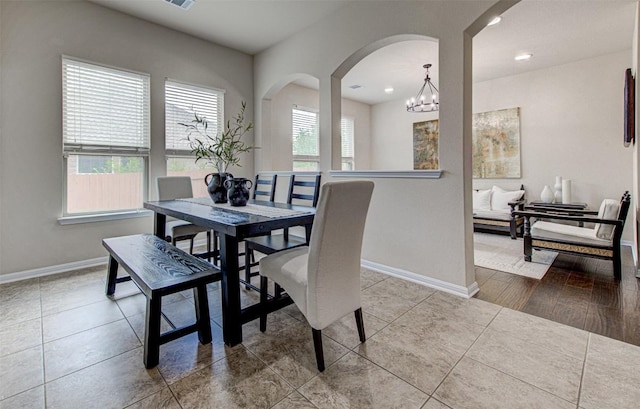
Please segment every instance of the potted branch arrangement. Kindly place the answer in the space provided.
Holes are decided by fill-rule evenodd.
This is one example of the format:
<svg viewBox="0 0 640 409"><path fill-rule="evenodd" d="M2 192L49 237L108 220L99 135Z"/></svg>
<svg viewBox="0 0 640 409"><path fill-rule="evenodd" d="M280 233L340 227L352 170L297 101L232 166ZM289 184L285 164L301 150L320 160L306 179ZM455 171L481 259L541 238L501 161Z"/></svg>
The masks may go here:
<svg viewBox="0 0 640 409"><path fill-rule="evenodd" d="M196 162L202 160L216 167L217 172L206 175L204 181L207 186L208 192L214 203L225 203L230 199L232 205L237 206L245 205L249 197L249 189L252 185L246 186L252 181L242 178L235 178L228 171L229 165L240 166L240 154L248 152L254 148L242 140L244 135L254 128L252 123L245 124L245 116L246 102L243 101L239 113L234 116L232 120L228 120L224 131L211 135L207 119L194 112L194 119L189 123L179 123L187 130L187 136L192 152L196 157Z"/></svg>

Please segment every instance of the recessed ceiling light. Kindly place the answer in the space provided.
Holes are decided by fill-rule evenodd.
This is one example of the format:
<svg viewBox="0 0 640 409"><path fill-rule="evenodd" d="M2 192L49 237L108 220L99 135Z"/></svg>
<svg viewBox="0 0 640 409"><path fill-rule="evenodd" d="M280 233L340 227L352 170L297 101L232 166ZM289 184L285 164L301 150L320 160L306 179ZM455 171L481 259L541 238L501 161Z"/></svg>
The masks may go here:
<svg viewBox="0 0 640 409"><path fill-rule="evenodd" d="M385 93L388 94L392 94L394 92L394 88L392 87L386 87L384 90Z"/></svg>
<svg viewBox="0 0 640 409"><path fill-rule="evenodd" d="M526 61L531 59L533 55L533 54L528 53L526 54L521 54L514 57L515 60L518 61Z"/></svg>
<svg viewBox="0 0 640 409"><path fill-rule="evenodd" d="M486 25L488 26L492 26L497 24L501 22L502 18L501 16L496 16Z"/></svg>
<svg viewBox="0 0 640 409"><path fill-rule="evenodd" d="M349 86L349 88L354 90L357 89L362 88L362 86L357 84L356 84Z"/></svg>

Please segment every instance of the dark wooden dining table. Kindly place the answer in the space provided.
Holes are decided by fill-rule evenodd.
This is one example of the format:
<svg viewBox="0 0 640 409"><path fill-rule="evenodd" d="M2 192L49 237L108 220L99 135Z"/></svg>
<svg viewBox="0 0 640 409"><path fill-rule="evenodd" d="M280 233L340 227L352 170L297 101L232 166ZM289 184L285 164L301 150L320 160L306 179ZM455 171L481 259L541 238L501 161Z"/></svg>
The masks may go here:
<svg viewBox="0 0 640 409"><path fill-rule="evenodd" d="M241 309L240 294L238 244L245 238L268 234L270 231L290 227L305 226L307 242L309 240L311 229L315 214L315 208L263 201L248 201L253 205L294 210L299 213L291 215L275 215L265 216L244 212L242 207L227 208L195 202L188 199L162 201L148 201L144 203L144 208L154 211L154 232L157 237L165 238L166 216L184 220L196 225L208 228L217 232L220 240L220 267L222 271L221 290L222 294L222 320L224 341L229 347L242 343L242 325L259 317L262 307L258 303ZM291 303L291 299L286 296L271 298L266 305L267 310L271 312ZM199 202L205 202L200 197Z"/></svg>

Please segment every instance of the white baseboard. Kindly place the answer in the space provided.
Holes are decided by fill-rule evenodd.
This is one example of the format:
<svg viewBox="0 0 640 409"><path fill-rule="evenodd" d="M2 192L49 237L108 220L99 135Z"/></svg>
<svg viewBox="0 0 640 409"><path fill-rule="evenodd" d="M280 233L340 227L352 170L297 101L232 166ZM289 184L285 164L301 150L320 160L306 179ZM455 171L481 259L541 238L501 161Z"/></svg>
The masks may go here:
<svg viewBox="0 0 640 409"><path fill-rule="evenodd" d="M636 247L632 241L625 240L621 240L621 246L629 246L631 249L634 263L635 267L639 265L638 260L638 256Z"/></svg>
<svg viewBox="0 0 640 409"><path fill-rule="evenodd" d="M51 266L18 272L0 275L0 284L40 277L86 268L102 265L107 263L109 257L105 256L92 259L67 263Z"/></svg>
<svg viewBox="0 0 640 409"><path fill-rule="evenodd" d="M428 277L404 270L362 259L361 265L366 268L385 274L400 278L442 291L467 298L473 297L480 289L476 281L468 287L461 286L453 284L440 280Z"/></svg>

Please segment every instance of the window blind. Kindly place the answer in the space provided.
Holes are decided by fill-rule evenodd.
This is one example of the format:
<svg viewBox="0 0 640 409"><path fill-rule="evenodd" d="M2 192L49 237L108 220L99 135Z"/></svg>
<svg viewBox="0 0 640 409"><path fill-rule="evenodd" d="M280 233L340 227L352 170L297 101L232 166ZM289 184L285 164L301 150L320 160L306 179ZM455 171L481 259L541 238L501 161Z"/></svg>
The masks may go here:
<svg viewBox="0 0 640 409"><path fill-rule="evenodd" d="M190 154L191 148L187 136L187 130L179 123L191 123L194 119L194 112L208 120L208 134L214 136L224 130L223 117L224 91L180 83L167 80L165 84L165 145L167 154Z"/></svg>
<svg viewBox="0 0 640 409"><path fill-rule="evenodd" d="M292 139L293 155L319 156L318 126L318 114L312 111L294 108L292 110Z"/></svg>
<svg viewBox="0 0 640 409"><path fill-rule="evenodd" d="M148 75L88 63L67 58L62 59L63 86L63 144L65 152L79 152L93 149L102 152L120 152L134 150L147 154L150 146L149 79Z"/></svg>
<svg viewBox="0 0 640 409"><path fill-rule="evenodd" d="M341 118L341 156L344 158L354 158L354 120L351 118Z"/></svg>

